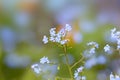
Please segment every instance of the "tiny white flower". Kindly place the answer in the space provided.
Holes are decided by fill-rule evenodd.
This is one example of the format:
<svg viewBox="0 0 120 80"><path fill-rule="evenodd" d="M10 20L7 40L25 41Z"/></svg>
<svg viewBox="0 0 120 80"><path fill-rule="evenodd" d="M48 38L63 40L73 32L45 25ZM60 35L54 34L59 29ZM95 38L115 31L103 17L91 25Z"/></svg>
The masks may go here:
<svg viewBox="0 0 120 80"><path fill-rule="evenodd" d="M82 76L82 80L86 80L86 77L84 76Z"/></svg>
<svg viewBox="0 0 120 80"><path fill-rule="evenodd" d="M56 32L55 29L57 28L51 28L50 31L50 36L56 36Z"/></svg>
<svg viewBox="0 0 120 80"><path fill-rule="evenodd" d="M75 80L81 80L81 76L77 76L79 77L75 78Z"/></svg>
<svg viewBox="0 0 120 80"><path fill-rule="evenodd" d="M111 30L111 37L116 40L118 41L120 38L120 31L117 31L116 33L116 28L115 28Z"/></svg>
<svg viewBox="0 0 120 80"><path fill-rule="evenodd" d="M99 47L99 44L95 42L93 42L93 41L86 44L89 46L93 46L97 48Z"/></svg>
<svg viewBox="0 0 120 80"><path fill-rule="evenodd" d="M75 80L81 80L79 79L85 80L84 76L83 78L79 76L79 73L83 71L84 67L82 66L78 68L77 67L77 71L76 69L74 75Z"/></svg>
<svg viewBox="0 0 120 80"><path fill-rule="evenodd" d="M117 42L118 45L120 45L120 39L118 39Z"/></svg>
<svg viewBox="0 0 120 80"><path fill-rule="evenodd" d="M119 50L120 49L120 45L117 45L117 50Z"/></svg>
<svg viewBox="0 0 120 80"><path fill-rule="evenodd" d="M31 67L35 73L39 74L41 70L40 66L37 64L33 64Z"/></svg>
<svg viewBox="0 0 120 80"><path fill-rule="evenodd" d="M79 74L77 71L75 71L74 76L74 78L77 78Z"/></svg>
<svg viewBox="0 0 120 80"><path fill-rule="evenodd" d="M65 37L66 33L67 32L63 29L61 29L57 34L58 37Z"/></svg>
<svg viewBox="0 0 120 80"><path fill-rule="evenodd" d="M50 60L49 62L48 57L45 57L44 55L44 57L40 59L40 63L42 64L46 63L50 63Z"/></svg>
<svg viewBox="0 0 120 80"><path fill-rule="evenodd" d="M95 52L95 48L91 48L89 52L90 54L94 54Z"/></svg>
<svg viewBox="0 0 120 80"><path fill-rule="evenodd" d="M58 42L58 44L61 40L61 38L59 37L55 37L55 42Z"/></svg>
<svg viewBox="0 0 120 80"><path fill-rule="evenodd" d="M110 80L115 80L114 75L113 76L112 71L110 75Z"/></svg>
<svg viewBox="0 0 120 80"><path fill-rule="evenodd" d="M52 35L49 40L53 42L55 42L55 39Z"/></svg>
<svg viewBox="0 0 120 80"><path fill-rule="evenodd" d="M105 53L106 52L109 52L110 50L110 46L107 44L104 48Z"/></svg>
<svg viewBox="0 0 120 80"><path fill-rule="evenodd" d="M79 67L77 70L78 72L82 72L84 68L83 66Z"/></svg>
<svg viewBox="0 0 120 80"><path fill-rule="evenodd" d="M65 29L67 31L71 31L72 29L72 27L68 24L66 24Z"/></svg>
<svg viewBox="0 0 120 80"><path fill-rule="evenodd" d="M116 30L116 28L112 28L114 29L111 29L111 33L114 33Z"/></svg>
<svg viewBox="0 0 120 80"><path fill-rule="evenodd" d="M62 45L66 44L68 40L63 40L59 43Z"/></svg>
<svg viewBox="0 0 120 80"><path fill-rule="evenodd" d="M48 43L48 37L46 37L45 34L42 41L44 42L44 44Z"/></svg>
<svg viewBox="0 0 120 80"><path fill-rule="evenodd" d="M117 75L115 75L115 78L118 80L120 80L120 77Z"/></svg>

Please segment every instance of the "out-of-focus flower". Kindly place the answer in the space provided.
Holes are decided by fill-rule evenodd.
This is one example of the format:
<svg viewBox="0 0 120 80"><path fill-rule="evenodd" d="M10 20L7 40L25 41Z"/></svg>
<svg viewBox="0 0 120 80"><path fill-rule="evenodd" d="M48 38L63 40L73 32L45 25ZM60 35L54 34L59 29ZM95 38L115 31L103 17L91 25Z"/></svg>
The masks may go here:
<svg viewBox="0 0 120 80"><path fill-rule="evenodd" d="M10 53L6 54L6 55L4 59L6 65L12 68L18 68L25 67L30 64L30 60L31 61L30 57L26 55L22 56L18 55L15 53Z"/></svg>
<svg viewBox="0 0 120 80"><path fill-rule="evenodd" d="M44 44L48 43L48 36L47 38L44 34L43 40Z"/></svg>
<svg viewBox="0 0 120 80"><path fill-rule="evenodd" d="M81 30L87 33L90 33L95 31L96 30L96 26L92 21L84 20L86 21L82 20L84 21L80 21L79 25Z"/></svg>
<svg viewBox="0 0 120 80"><path fill-rule="evenodd" d="M94 54L95 52L95 48L91 48L89 52L90 54Z"/></svg>
<svg viewBox="0 0 120 80"><path fill-rule="evenodd" d="M90 68L97 64L97 61L95 57L92 58L86 61L85 66L85 68L91 69Z"/></svg>
<svg viewBox="0 0 120 80"><path fill-rule="evenodd" d="M68 24L66 24L65 29L67 31L71 31L72 29L72 27Z"/></svg>
<svg viewBox="0 0 120 80"><path fill-rule="evenodd" d="M83 66L79 67L77 70L78 72L82 72L84 68Z"/></svg>
<svg viewBox="0 0 120 80"><path fill-rule="evenodd" d="M86 80L86 77L84 76L82 76L82 80Z"/></svg>
<svg viewBox="0 0 120 80"><path fill-rule="evenodd" d="M75 80L79 80L79 78L83 80L86 80L85 75L84 77L82 76L83 77L79 76L79 72L80 73L83 71L84 67L82 66L78 68L77 67L77 71L76 69L74 75Z"/></svg>
<svg viewBox="0 0 120 80"><path fill-rule="evenodd" d="M80 75L77 74L80 74L76 71L75 70L74 77L75 78L76 78Z"/></svg>
<svg viewBox="0 0 120 80"><path fill-rule="evenodd" d="M38 64L34 64L30 67L34 70L35 73L39 74L41 70L40 66Z"/></svg>
<svg viewBox="0 0 120 80"><path fill-rule="evenodd" d="M99 47L98 43L92 41L92 42L87 43L88 46L92 46L91 47L89 51L90 54L94 54L95 53L95 49Z"/></svg>
<svg viewBox="0 0 120 80"><path fill-rule="evenodd" d="M110 76L110 80L120 80L120 77L117 75L114 76L111 72Z"/></svg>
<svg viewBox="0 0 120 80"><path fill-rule="evenodd" d="M115 28L111 30L111 37L117 41L117 50L119 50L120 48L120 31L116 31L116 28Z"/></svg>
<svg viewBox="0 0 120 80"><path fill-rule="evenodd" d="M85 68L89 68L88 69L98 64L105 64L106 62L106 57L102 55L101 55L97 57L93 57L87 60L85 64Z"/></svg>
<svg viewBox="0 0 120 80"><path fill-rule="evenodd" d="M84 76L78 76L78 77L74 79L76 80L86 80L86 77Z"/></svg>
<svg viewBox="0 0 120 80"><path fill-rule="evenodd" d="M87 43L88 46L92 46L96 48L100 47L99 46L98 43L92 41L92 42Z"/></svg>
<svg viewBox="0 0 120 80"><path fill-rule="evenodd" d="M106 52L109 52L110 51L110 47L107 43L104 48L105 53Z"/></svg>
<svg viewBox="0 0 120 80"><path fill-rule="evenodd" d="M48 57L45 57L44 55L44 57L40 59L40 63L42 64L46 63L50 63L50 60L49 62Z"/></svg>
<svg viewBox="0 0 120 80"><path fill-rule="evenodd" d="M117 50L119 50L120 49L120 45L117 45Z"/></svg>
<svg viewBox="0 0 120 80"><path fill-rule="evenodd" d="M75 32L73 36L74 41L77 43L81 43L82 41L83 35L81 33L77 32Z"/></svg>
<svg viewBox="0 0 120 80"><path fill-rule="evenodd" d="M63 44L67 43L68 40L63 40L59 43L62 45L65 45Z"/></svg>

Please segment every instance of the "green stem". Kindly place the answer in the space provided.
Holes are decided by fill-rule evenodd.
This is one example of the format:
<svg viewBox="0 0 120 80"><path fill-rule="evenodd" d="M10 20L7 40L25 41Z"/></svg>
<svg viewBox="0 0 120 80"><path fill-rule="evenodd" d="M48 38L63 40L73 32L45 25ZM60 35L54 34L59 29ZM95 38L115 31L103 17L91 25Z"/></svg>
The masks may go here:
<svg viewBox="0 0 120 80"><path fill-rule="evenodd" d="M81 62L84 58L83 56L82 58L75 63L71 66L71 69Z"/></svg>
<svg viewBox="0 0 120 80"><path fill-rule="evenodd" d="M70 65L69 64L69 60L67 54L67 48L65 44L64 47L63 46L65 55L66 61L66 62L69 72L71 79L72 80L74 80L73 77Z"/></svg>

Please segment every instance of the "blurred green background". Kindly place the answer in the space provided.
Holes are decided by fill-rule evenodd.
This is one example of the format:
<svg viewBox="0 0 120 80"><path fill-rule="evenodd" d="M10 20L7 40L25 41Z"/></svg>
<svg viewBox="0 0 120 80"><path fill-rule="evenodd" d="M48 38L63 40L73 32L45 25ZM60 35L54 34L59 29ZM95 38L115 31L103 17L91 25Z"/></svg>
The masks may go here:
<svg viewBox="0 0 120 80"><path fill-rule="evenodd" d="M97 55L92 57L91 59L86 59L86 63L85 64L86 68L84 74L87 78L87 80L109 80L109 74L112 72L116 72L114 73L120 74L120 67L119 69L120 63L120 56L118 52L113 52L115 53L111 55L107 55L104 51L103 48L105 45L110 43L113 47L116 47L116 44L111 40L110 35L110 30L116 26L119 31L120 21L120 1L118 0L0 0L0 80L49 80L47 79L48 77L52 78L50 80L52 80L54 76L69 77L68 71L66 66L64 62L63 56L59 55L63 53L61 48L57 47L56 45L51 43L46 45L45 46L42 42L43 35L49 35L49 29L52 27L64 27L66 23L71 25L73 29L72 33L70 36L71 40L70 45L71 49L68 50L68 51L70 58L71 63L72 63L80 59L81 57L80 55L84 53L84 52L87 48L86 43L90 41L94 41L98 43L99 43L100 47L97 51ZM46 64L44 69L51 69L51 71L45 74L39 75L35 74L31 68L31 64L38 63L40 58L44 56L48 56L50 60L56 61L60 63L60 70L58 71L55 66L48 67ZM85 63L81 63L73 69L73 73L76 68L77 68Z"/></svg>

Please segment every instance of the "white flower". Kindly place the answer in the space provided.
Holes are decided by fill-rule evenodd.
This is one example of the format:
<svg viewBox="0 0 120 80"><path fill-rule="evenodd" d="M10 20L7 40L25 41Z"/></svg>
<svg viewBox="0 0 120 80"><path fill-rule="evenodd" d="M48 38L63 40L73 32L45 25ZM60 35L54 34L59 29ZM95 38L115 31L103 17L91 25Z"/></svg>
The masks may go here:
<svg viewBox="0 0 120 80"><path fill-rule="evenodd" d="M117 31L116 33L116 28L115 28L111 30L111 37L116 40L120 39L120 31Z"/></svg>
<svg viewBox="0 0 120 80"><path fill-rule="evenodd" d="M116 40L119 40L120 38L120 32L118 31L115 33L114 33Z"/></svg>
<svg viewBox="0 0 120 80"><path fill-rule="evenodd" d="M35 73L39 74L41 70L40 66L38 64L34 64L30 67L34 70Z"/></svg>
<svg viewBox="0 0 120 80"><path fill-rule="evenodd" d="M95 52L95 48L91 48L89 52L90 54L94 54Z"/></svg>
<svg viewBox="0 0 120 80"><path fill-rule="evenodd" d="M112 28L114 29L111 29L111 33L114 33L116 30L116 28Z"/></svg>
<svg viewBox="0 0 120 80"><path fill-rule="evenodd" d="M112 71L110 75L110 80L115 80L114 75L113 76Z"/></svg>
<svg viewBox="0 0 120 80"><path fill-rule="evenodd" d="M78 70L75 70L74 77L76 80L78 80L80 78L79 73L83 71L84 67L82 66L76 69ZM85 78L81 79L84 80L84 79Z"/></svg>
<svg viewBox="0 0 120 80"><path fill-rule="evenodd" d="M66 24L65 29L67 31L71 31L72 29L72 27L68 24Z"/></svg>
<svg viewBox="0 0 120 80"><path fill-rule="evenodd" d="M56 32L55 29L57 28L51 28L50 31L50 36L56 36Z"/></svg>
<svg viewBox="0 0 120 80"><path fill-rule="evenodd" d="M56 38L55 36L55 42L58 42L58 44L61 40L61 38L57 36Z"/></svg>
<svg viewBox="0 0 120 80"><path fill-rule="evenodd" d="M116 38L115 34L116 28L115 28L111 30L111 36L112 38Z"/></svg>
<svg viewBox="0 0 120 80"><path fill-rule="evenodd" d="M117 45L117 50L119 50L120 49L120 45Z"/></svg>
<svg viewBox="0 0 120 80"><path fill-rule="evenodd" d="M52 35L49 40L53 42L55 42L55 39Z"/></svg>
<svg viewBox="0 0 120 80"><path fill-rule="evenodd" d="M61 29L57 34L57 36L61 37L65 37L66 33L67 32L63 29Z"/></svg>
<svg viewBox="0 0 120 80"><path fill-rule="evenodd" d="M86 77L84 76L82 76L82 80L86 80Z"/></svg>
<svg viewBox="0 0 120 80"><path fill-rule="evenodd" d="M92 41L92 42L87 43L87 45L92 47L89 52L90 53L92 54L95 53L95 49L99 47L98 43Z"/></svg>
<svg viewBox="0 0 120 80"><path fill-rule="evenodd" d="M120 45L120 39L118 39L117 42L118 45Z"/></svg>
<svg viewBox="0 0 120 80"><path fill-rule="evenodd" d="M74 76L74 78L77 78L79 74L77 71L75 71Z"/></svg>
<svg viewBox="0 0 120 80"><path fill-rule="evenodd" d="M110 50L110 46L107 44L104 48L105 53L106 52L109 52Z"/></svg>
<svg viewBox="0 0 120 80"><path fill-rule="evenodd" d="M110 80L120 80L120 76L116 75L114 76L112 73L112 71L110 75Z"/></svg>
<svg viewBox="0 0 120 80"><path fill-rule="evenodd" d="M83 66L79 67L77 70L78 72L82 72L84 68Z"/></svg>
<svg viewBox="0 0 120 80"><path fill-rule="evenodd" d="M74 79L77 80L81 80L81 76L78 76Z"/></svg>
<svg viewBox="0 0 120 80"><path fill-rule="evenodd" d="M117 75L115 75L116 80L120 80L120 77Z"/></svg>
<svg viewBox="0 0 120 80"><path fill-rule="evenodd" d="M42 64L46 63L50 63L50 60L49 62L48 57L45 57L44 55L44 57L40 59L40 63Z"/></svg>
<svg viewBox="0 0 120 80"><path fill-rule="evenodd" d="M93 46L97 48L99 47L99 44L95 42L93 42L93 41L86 44L89 46Z"/></svg>
<svg viewBox="0 0 120 80"><path fill-rule="evenodd" d="M62 45L65 45L63 44L67 43L68 40L63 40L59 43Z"/></svg>
<svg viewBox="0 0 120 80"><path fill-rule="evenodd" d="M45 34L42 41L44 42L44 44L48 43L48 37L46 37Z"/></svg>
<svg viewBox="0 0 120 80"><path fill-rule="evenodd" d="M116 31L116 28L115 28L111 30L111 37L115 39L117 42L117 50L119 50L120 48L120 31Z"/></svg>
<svg viewBox="0 0 120 80"><path fill-rule="evenodd" d="M68 41L69 40L65 40L65 36L68 30L69 31L72 29L70 25L68 24L67 23L64 29L63 27L60 31L56 32L56 28L52 28L48 31L50 32L50 37L48 37L44 36L42 42L43 40L44 44L48 43L48 41L55 42L60 44L63 45L67 43ZM49 39L50 40L48 40L48 39Z"/></svg>

